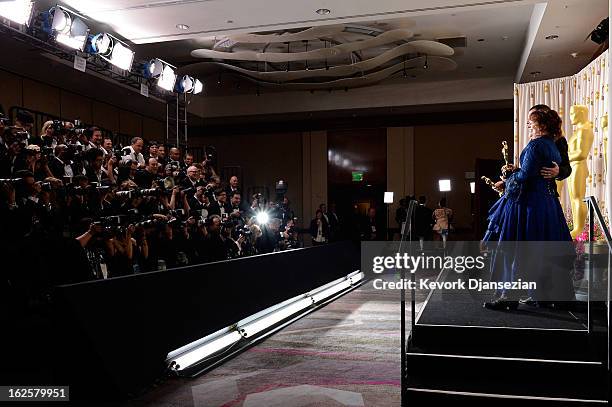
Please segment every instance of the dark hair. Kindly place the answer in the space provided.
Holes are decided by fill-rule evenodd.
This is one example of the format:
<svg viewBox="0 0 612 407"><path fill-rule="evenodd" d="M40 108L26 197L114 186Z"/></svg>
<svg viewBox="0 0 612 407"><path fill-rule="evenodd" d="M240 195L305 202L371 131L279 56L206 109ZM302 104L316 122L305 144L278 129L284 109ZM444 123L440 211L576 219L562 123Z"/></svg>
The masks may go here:
<svg viewBox="0 0 612 407"><path fill-rule="evenodd" d="M446 207L447 203L447 202L446 198L441 198L439 202L439 206L442 207Z"/></svg>
<svg viewBox="0 0 612 407"><path fill-rule="evenodd" d="M24 123L30 124L34 123L34 119L32 115L28 112L27 111L19 110L16 114L16 119L21 122Z"/></svg>
<svg viewBox="0 0 612 407"><path fill-rule="evenodd" d="M91 138L96 131L100 131L100 128L96 127L97 126L93 126L86 129L85 128L84 134L88 139L92 139Z"/></svg>
<svg viewBox="0 0 612 407"><path fill-rule="evenodd" d="M86 153L87 160L91 162L98 158L98 157L102 157L105 155L104 154L101 149L95 148L90 148Z"/></svg>
<svg viewBox="0 0 612 407"><path fill-rule="evenodd" d="M420 204L425 204L427 200L425 196L420 196L418 200Z"/></svg>
<svg viewBox="0 0 612 407"><path fill-rule="evenodd" d="M535 110L529 114L529 119L537 123L540 128L545 134L545 136L551 138L556 139L561 136L562 132L561 127L562 121L557 112L551 109L547 111L543 110Z"/></svg>
<svg viewBox="0 0 612 407"><path fill-rule="evenodd" d="M530 108L530 111L535 110L541 111L548 112L551 110L552 110L548 105L542 104L538 104L533 106Z"/></svg>

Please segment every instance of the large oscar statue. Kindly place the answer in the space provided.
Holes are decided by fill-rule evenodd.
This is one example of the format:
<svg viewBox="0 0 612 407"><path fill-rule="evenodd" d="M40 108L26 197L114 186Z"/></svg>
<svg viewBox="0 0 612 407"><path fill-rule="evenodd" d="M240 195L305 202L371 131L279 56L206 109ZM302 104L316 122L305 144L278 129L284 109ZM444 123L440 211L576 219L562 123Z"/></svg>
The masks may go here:
<svg viewBox="0 0 612 407"><path fill-rule="evenodd" d="M568 184L571 206L573 222L573 228L570 235L574 239L581 234L586 223L587 211L587 207L583 200L586 194L586 184L589 173L587 160L593 144L594 136L591 123L588 117L588 107L583 105L574 105L570 111L570 117L571 123L575 126L573 136L569 142L569 158L572 169L572 173L568 180Z"/></svg>

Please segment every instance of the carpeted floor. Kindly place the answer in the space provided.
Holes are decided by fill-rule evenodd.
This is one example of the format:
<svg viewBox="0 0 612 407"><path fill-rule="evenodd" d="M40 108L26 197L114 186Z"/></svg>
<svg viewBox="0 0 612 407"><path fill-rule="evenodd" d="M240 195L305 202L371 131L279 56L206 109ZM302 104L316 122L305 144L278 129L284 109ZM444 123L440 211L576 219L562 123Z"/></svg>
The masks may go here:
<svg viewBox="0 0 612 407"><path fill-rule="evenodd" d="M171 379L145 395L129 402L126 406L195 406L199 407L242 406L246 407L343 406L400 406L400 315L399 292L374 290L371 284L366 284L293 324L212 371L194 379Z"/></svg>

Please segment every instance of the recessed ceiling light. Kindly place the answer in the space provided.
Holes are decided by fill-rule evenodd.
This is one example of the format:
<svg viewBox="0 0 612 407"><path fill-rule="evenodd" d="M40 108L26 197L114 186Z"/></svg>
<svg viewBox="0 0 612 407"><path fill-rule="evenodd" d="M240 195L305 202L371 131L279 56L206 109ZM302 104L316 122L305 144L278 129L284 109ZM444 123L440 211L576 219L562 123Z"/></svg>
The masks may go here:
<svg viewBox="0 0 612 407"><path fill-rule="evenodd" d="M486 40L484 38L480 38L476 41L480 42L484 42Z"/></svg>
<svg viewBox="0 0 612 407"><path fill-rule="evenodd" d="M529 75L537 76L541 74L541 72L539 71L533 71L529 73L531 74Z"/></svg>
<svg viewBox="0 0 612 407"><path fill-rule="evenodd" d="M547 40L554 40L559 38L559 36L555 34L551 35L549 35L544 38Z"/></svg>
<svg viewBox="0 0 612 407"><path fill-rule="evenodd" d="M184 30L189 30L190 26L186 24L177 24L176 27L177 29Z"/></svg>
<svg viewBox="0 0 612 407"><path fill-rule="evenodd" d="M331 9L321 8L316 10L316 13L320 15L327 15L331 13Z"/></svg>
<svg viewBox="0 0 612 407"><path fill-rule="evenodd" d="M573 58L577 58L579 54L578 52L574 52L570 54Z"/></svg>
<svg viewBox="0 0 612 407"><path fill-rule="evenodd" d="M505 41L509 39L509 36L505 35L506 36L502 36L502 40L504 40Z"/></svg>
<svg viewBox="0 0 612 407"><path fill-rule="evenodd" d="M232 20L227 20L226 23L231 24L235 22Z"/></svg>

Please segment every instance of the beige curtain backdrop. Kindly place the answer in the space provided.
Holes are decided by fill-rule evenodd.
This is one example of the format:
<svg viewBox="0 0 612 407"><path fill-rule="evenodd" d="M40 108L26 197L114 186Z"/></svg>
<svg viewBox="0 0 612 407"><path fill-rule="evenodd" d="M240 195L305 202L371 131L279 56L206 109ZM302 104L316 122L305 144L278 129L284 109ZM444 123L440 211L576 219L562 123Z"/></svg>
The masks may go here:
<svg viewBox="0 0 612 407"><path fill-rule="evenodd" d="M606 192L606 173L603 150L604 140L607 136L603 131L601 125L603 116L608 114L608 52L605 52L577 74L572 76L523 84L514 84L514 162L519 163L519 154L529 141L527 126L527 113L532 106L538 104L546 104L559 113L563 121L563 129L565 137L570 141L573 135L573 127L570 122L569 113L572 105L586 105L589 109L590 119L593 123L593 128L595 137L592 149L588 159L589 170L590 174L587 180L587 196L596 196L604 217L607 211ZM571 213L565 180L563 186L560 192L562 205L568 217Z"/></svg>

